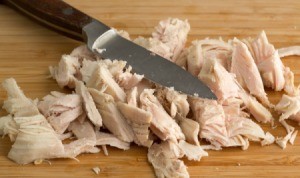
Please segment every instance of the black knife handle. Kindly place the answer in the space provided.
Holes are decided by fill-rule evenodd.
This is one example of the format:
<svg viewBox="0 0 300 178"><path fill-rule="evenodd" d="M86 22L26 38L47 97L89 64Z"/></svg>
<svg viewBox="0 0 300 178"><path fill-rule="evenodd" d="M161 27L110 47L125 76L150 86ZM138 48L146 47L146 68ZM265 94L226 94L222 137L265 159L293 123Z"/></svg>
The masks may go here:
<svg viewBox="0 0 300 178"><path fill-rule="evenodd" d="M85 40L82 34L82 28L86 25L94 20L93 18L89 16L78 10L66 3L61 0L4 0L3 2L8 5L29 16L33 18L33 19L57 32L77 40L83 41Z"/></svg>

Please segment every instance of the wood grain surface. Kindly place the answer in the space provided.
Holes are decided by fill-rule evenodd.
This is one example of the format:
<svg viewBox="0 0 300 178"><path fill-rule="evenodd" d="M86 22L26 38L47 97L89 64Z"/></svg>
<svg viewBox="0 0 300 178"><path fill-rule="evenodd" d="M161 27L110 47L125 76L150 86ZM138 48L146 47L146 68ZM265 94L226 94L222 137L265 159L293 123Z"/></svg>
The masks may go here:
<svg viewBox="0 0 300 178"><path fill-rule="evenodd" d="M192 29L189 36L189 42L195 39L201 39L205 37L217 37L221 36L226 40L233 37L243 38L248 36L255 37L261 30L265 30L271 42L278 48L293 45L300 45L300 1L294 0L255 0L251 1L237 0L230 0L226 1L218 0L114 0L67 0L68 3L113 27L126 30L134 37L140 35L149 36L159 20L169 17L176 17L189 20ZM53 90L60 90L54 80L48 78L48 65L56 65L62 54L68 53L80 43L57 34L31 21L7 7L0 4L0 82L6 78L14 76L28 97L35 98L40 98ZM134 146L128 151L122 151L109 147L109 156L104 156L102 152L93 155L85 154L78 157L80 163L74 160L62 159L51 160L51 165L45 163L40 165L17 165L6 157L11 145L8 138L0 139L0 177L113 177L155 177L152 168L148 163L146 155L147 149ZM300 177L300 137L297 137L294 147L290 145L284 150L275 145L264 147L252 142L248 150L243 151L239 148L228 148L221 151L209 151L209 157L203 158L200 163L184 160L192 177ZM296 75L296 83L299 84L300 78L300 57L290 57L284 59L284 64L290 67ZM262 127L277 136L285 135L285 132L280 125L276 130L272 130L268 124ZM270 99L274 104L279 99L281 93L268 92ZM7 96L1 87L0 92L0 105ZM94 174L91 169L98 165L102 172L98 175ZM2 110L1 115L6 114Z"/></svg>

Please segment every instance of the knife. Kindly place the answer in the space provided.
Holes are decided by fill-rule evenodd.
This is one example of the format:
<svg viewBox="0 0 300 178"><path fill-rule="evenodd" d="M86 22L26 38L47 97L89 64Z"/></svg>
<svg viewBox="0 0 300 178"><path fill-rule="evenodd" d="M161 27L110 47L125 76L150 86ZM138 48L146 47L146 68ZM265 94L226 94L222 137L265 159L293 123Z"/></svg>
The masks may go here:
<svg viewBox="0 0 300 178"><path fill-rule="evenodd" d="M210 89L198 79L180 67L168 60L158 55L155 55L150 51L118 35L115 30L112 29L103 23L89 16L60 0L4 0L4 3L31 17L40 23L47 26L52 29L71 38L85 42L90 50L104 58L125 60L133 69L138 74L143 74L146 78L155 83L168 87L174 87L175 90L185 93L191 96L197 96L210 99L216 99L216 97ZM103 49L101 54L94 49Z"/></svg>

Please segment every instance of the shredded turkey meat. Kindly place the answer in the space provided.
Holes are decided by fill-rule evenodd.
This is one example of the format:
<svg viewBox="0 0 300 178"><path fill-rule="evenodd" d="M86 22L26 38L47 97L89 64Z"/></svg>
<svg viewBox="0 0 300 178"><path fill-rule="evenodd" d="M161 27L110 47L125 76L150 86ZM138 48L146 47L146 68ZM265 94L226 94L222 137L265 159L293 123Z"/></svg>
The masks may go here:
<svg viewBox="0 0 300 178"><path fill-rule="evenodd" d="M189 96L170 88L163 87L150 81L140 73L134 73L135 69L122 60L116 60L104 59L92 52L84 45L75 48L69 55L63 54L57 66L50 67L50 73L60 88L69 88L73 92L65 93L54 91L44 97L40 101L27 98L14 79L10 78L3 81L2 85L7 94L7 98L3 103L3 108L9 114L0 118L0 135L9 137L13 145L8 154L8 158L19 164L40 163L44 160L55 158L69 158L74 159L81 153L99 153L101 148L104 155L108 156L109 146L124 150L128 150L134 144L148 149L147 158L153 167L157 177L189 177L188 170L181 158L185 156L188 160L199 161L209 153L204 150L221 150L226 147L239 147L245 151L250 145L250 141L259 142L263 146L275 143L283 149L289 144L293 145L296 140L298 130L285 121L289 119L300 123L300 97L299 86L295 86L294 74L289 67L284 66L280 58L292 55L300 55L300 46L295 46L277 49L268 41L267 34L263 31L255 38L239 39L235 38L225 41L221 38L215 39L207 38L193 41L189 46L185 46L190 26L187 20L183 21L175 18L169 18L159 22L150 38L138 37L132 41L150 50L152 55L159 55L182 67L207 85L217 95L217 100L210 100L195 96ZM251 116L259 122L273 124L274 119L270 109L274 109L280 114L279 121L286 130L287 134L276 138L270 133L263 130L258 123L252 120ZM265 91L265 87L278 91L284 90L285 94L275 106L270 102ZM115 29L116 33L130 40L129 34L125 31ZM100 54L108 49L98 49L96 43L94 50ZM205 145L199 143L201 139L207 141Z"/></svg>

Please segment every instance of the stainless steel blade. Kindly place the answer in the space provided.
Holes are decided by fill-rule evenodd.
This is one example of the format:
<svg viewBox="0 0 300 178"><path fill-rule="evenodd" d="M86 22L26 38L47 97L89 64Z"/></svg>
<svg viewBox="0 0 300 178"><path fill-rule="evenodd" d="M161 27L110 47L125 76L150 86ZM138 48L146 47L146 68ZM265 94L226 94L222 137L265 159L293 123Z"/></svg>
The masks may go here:
<svg viewBox="0 0 300 178"><path fill-rule="evenodd" d="M117 59L127 61L127 64L132 66L133 70L138 74L142 74L148 79L158 84L168 87L174 87L175 90L185 93L192 96L197 94L199 97L211 99L216 99L216 97L212 91L204 84L200 80L189 73L180 67L168 60L158 55L153 54L152 52L120 36L113 30L99 22L96 21L89 24L83 28L83 32L87 38L87 42L89 49L95 52L94 48L95 49L101 49L102 53L98 53L102 58Z"/></svg>

